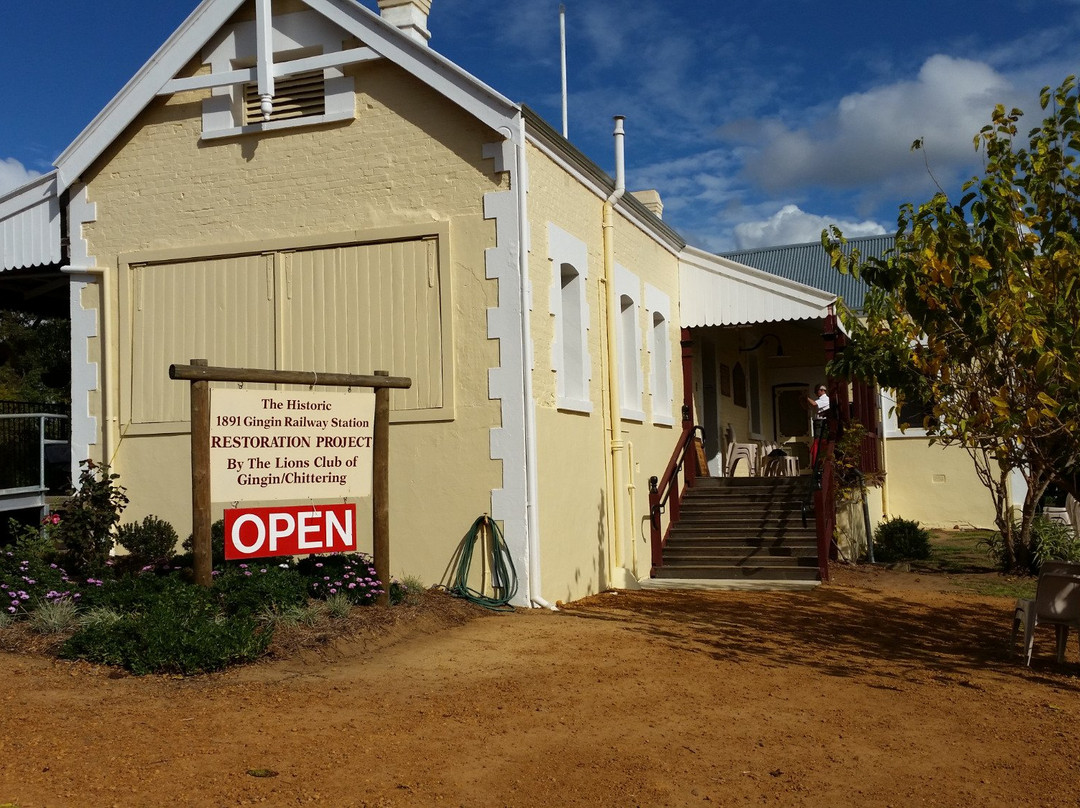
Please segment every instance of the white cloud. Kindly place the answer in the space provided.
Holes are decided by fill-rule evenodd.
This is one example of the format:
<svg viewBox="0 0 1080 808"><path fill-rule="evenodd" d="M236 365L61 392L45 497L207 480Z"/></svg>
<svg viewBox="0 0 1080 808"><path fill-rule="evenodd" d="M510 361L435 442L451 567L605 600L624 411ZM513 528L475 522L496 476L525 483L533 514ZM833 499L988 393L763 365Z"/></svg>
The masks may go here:
<svg viewBox="0 0 1080 808"><path fill-rule="evenodd" d="M916 77L845 96L820 119L803 128L789 128L777 122L760 122L750 127L763 146L747 159L746 175L771 191L813 186L848 188L870 185L890 194L925 187L928 181L923 157L929 161L929 168L945 182L970 173L977 165L972 139L987 121L996 102L1011 104L1016 94L1009 81L987 64L938 54L926 60ZM912 154L909 148L915 139L923 139L925 153Z"/></svg>
<svg viewBox="0 0 1080 808"><path fill-rule="evenodd" d="M0 159L0 195L20 186L40 175L40 173L26 168L15 158Z"/></svg>
<svg viewBox="0 0 1080 808"><path fill-rule="evenodd" d="M738 250L751 249L768 246L807 243L819 241L822 230L832 225L838 226L846 237L852 237L884 234L886 229L874 221L861 221L839 220L802 211L798 206L789 204L784 206L767 220L743 222L733 227Z"/></svg>

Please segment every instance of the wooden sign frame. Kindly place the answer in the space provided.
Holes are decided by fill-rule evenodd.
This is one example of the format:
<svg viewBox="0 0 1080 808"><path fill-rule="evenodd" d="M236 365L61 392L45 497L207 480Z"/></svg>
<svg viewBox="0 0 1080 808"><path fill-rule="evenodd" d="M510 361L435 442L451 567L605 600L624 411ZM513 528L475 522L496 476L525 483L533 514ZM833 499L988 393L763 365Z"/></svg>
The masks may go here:
<svg viewBox="0 0 1080 808"><path fill-rule="evenodd" d="M409 377L390 377L388 371L375 371L373 375L366 375L243 368L210 367L206 359L191 359L189 365L174 364L169 367L169 379L190 381L191 412L192 523L193 559L195 582L206 587L211 584L212 563L210 533L211 517L210 464L210 382L290 384L373 388L375 392L375 411L373 425L373 466L372 487L373 509L373 559L376 572L384 588L376 603L388 606L390 585L389 560L389 389L409 389L413 383Z"/></svg>

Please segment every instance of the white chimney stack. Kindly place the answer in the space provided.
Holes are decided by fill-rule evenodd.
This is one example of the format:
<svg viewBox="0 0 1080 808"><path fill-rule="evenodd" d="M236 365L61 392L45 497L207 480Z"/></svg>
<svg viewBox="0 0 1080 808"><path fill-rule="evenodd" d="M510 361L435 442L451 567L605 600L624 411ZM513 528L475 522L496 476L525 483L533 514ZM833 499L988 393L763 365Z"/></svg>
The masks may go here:
<svg viewBox="0 0 1080 808"><path fill-rule="evenodd" d="M426 45L430 38L430 32L427 27L427 22L431 6L431 0L377 0L381 16L384 20L400 29L416 40Z"/></svg>

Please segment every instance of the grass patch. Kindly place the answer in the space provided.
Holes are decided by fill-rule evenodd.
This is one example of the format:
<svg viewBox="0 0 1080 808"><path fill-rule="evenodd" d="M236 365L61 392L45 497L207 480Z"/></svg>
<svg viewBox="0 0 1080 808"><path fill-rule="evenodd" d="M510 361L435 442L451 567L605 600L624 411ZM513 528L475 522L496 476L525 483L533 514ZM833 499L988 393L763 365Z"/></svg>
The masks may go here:
<svg viewBox="0 0 1080 808"><path fill-rule="evenodd" d="M958 586L979 595L1012 598L1028 598L1032 599L1035 597L1037 582L1035 578L1022 578L1010 579L1003 576L1001 580L995 581L990 580L980 581L958 582Z"/></svg>
<svg viewBox="0 0 1080 808"><path fill-rule="evenodd" d="M977 574L997 572L997 567L980 543L994 532L986 530L931 530L930 558L912 563L912 568L925 572L936 572L948 574Z"/></svg>

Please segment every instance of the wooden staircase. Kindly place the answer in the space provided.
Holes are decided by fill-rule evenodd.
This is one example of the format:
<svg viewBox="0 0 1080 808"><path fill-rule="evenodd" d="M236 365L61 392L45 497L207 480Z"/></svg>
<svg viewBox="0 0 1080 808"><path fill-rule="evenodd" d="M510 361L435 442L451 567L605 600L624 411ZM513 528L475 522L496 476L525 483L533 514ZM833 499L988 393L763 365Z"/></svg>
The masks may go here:
<svg viewBox="0 0 1080 808"><path fill-rule="evenodd" d="M681 500L681 519L672 528L663 549L663 564L653 570L653 578L686 579L814 581L820 580L814 515L812 508L803 514L804 503L809 509L811 477L785 477L698 478Z"/></svg>

